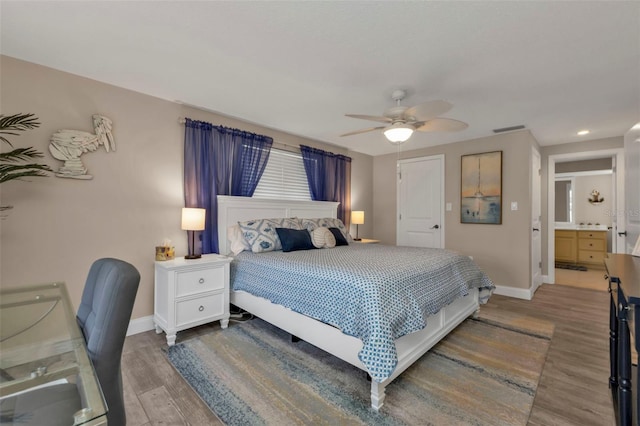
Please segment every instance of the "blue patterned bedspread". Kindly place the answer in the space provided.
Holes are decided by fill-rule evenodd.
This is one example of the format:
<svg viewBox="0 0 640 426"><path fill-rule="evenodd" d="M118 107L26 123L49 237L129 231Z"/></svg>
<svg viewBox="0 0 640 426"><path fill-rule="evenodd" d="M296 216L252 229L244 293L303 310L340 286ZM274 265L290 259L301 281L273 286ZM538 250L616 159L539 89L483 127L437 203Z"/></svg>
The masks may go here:
<svg viewBox="0 0 640 426"><path fill-rule="evenodd" d="M470 288L480 288L480 303L486 303L494 287L493 283L469 258L447 250L389 246L374 244L352 244L348 246L327 249L287 252L278 251L265 253L241 252L231 264L231 286L233 290L245 291L337 327L344 333L361 339L364 344L358 356L374 380L381 382L391 375L397 363L397 354L394 340L406 334L423 329L426 325L425 317L434 314L458 298L468 294Z"/></svg>

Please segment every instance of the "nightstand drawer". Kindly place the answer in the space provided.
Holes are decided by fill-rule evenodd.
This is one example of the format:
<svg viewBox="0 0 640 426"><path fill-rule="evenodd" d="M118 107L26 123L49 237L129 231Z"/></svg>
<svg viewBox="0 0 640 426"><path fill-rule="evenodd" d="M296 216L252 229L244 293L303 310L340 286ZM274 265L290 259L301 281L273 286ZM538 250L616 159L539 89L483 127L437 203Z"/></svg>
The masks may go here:
<svg viewBox="0 0 640 426"><path fill-rule="evenodd" d="M155 273L154 320L156 333L165 332L168 346L175 345L177 332L196 326L219 320L222 329L227 328L229 320L229 275L231 258L214 254L204 254L200 259L191 259L177 258L173 260L155 262Z"/></svg>
<svg viewBox="0 0 640 426"><path fill-rule="evenodd" d="M216 294L178 302L176 304L176 326L180 327L185 325L191 323L209 318L213 318L221 316L224 312L224 294Z"/></svg>
<svg viewBox="0 0 640 426"><path fill-rule="evenodd" d="M224 267L216 267L218 268L213 268L190 271L178 272L177 274L176 297L178 297L200 293L225 288L225 276Z"/></svg>
<svg viewBox="0 0 640 426"><path fill-rule="evenodd" d="M601 239L585 239L581 238L579 241L579 250L585 250L606 251L606 241Z"/></svg>

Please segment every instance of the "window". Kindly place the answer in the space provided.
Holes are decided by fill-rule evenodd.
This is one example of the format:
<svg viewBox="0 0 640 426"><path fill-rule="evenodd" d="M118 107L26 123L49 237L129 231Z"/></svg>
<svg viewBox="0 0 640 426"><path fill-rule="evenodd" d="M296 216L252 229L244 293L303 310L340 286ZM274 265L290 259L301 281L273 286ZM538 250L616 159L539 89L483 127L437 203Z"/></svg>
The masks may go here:
<svg viewBox="0 0 640 426"><path fill-rule="evenodd" d="M270 155L264 172L252 197L261 198L291 199L302 200L311 200L306 174L301 154L275 149L271 149Z"/></svg>

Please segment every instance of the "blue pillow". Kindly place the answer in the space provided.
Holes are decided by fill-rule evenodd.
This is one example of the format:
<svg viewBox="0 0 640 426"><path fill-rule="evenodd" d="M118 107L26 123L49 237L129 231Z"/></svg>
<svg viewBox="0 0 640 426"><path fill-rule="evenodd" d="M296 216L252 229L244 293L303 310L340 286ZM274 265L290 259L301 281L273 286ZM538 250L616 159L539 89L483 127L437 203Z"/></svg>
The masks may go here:
<svg viewBox="0 0 640 426"><path fill-rule="evenodd" d="M339 246L348 245L348 243L346 239L340 229L335 227L329 228L330 232L331 231L335 238L336 242L336 246Z"/></svg>
<svg viewBox="0 0 640 426"><path fill-rule="evenodd" d="M307 230L299 230L287 228L275 228L281 243L283 252L288 252L302 250L316 249L312 242L310 234Z"/></svg>

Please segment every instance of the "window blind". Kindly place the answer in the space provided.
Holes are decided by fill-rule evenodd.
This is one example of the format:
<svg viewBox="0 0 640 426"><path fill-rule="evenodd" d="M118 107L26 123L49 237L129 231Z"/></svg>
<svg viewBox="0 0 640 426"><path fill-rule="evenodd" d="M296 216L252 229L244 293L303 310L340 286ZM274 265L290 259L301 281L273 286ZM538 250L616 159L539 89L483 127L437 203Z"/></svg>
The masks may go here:
<svg viewBox="0 0 640 426"><path fill-rule="evenodd" d="M259 198L291 199L302 200L311 200L306 174L301 154L275 149L272 148L270 154L266 167L252 197Z"/></svg>

